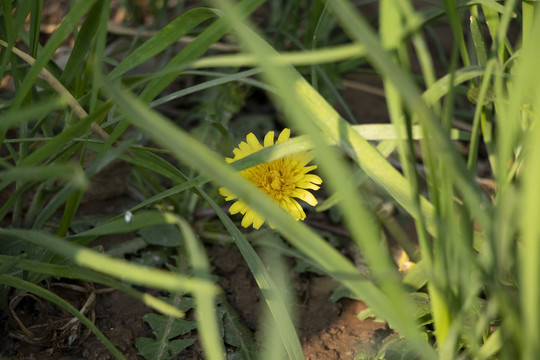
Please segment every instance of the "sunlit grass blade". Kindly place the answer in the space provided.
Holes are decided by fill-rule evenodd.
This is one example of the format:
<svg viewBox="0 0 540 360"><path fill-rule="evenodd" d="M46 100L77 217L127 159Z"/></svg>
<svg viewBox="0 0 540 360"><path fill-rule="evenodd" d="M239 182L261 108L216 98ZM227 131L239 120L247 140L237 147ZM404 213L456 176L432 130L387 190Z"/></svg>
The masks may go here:
<svg viewBox="0 0 540 360"><path fill-rule="evenodd" d="M202 279L197 279L175 274L165 271L131 263L125 260L115 259L65 240L37 231L13 229L0 229L0 235L12 236L31 243L37 246L41 246L53 251L83 266L135 284L172 291L201 292L211 296L215 295L218 291L214 284ZM163 214L161 224L174 224L175 220L174 217Z"/></svg>
<svg viewBox="0 0 540 360"><path fill-rule="evenodd" d="M132 287L103 274L87 269L74 266L55 264L23 259L18 259L14 265L17 268L12 270L8 273L13 275L19 275L23 271L34 272L50 276L62 277L69 279L77 279L95 283L99 283L126 293L130 295L149 306L162 313L171 316L181 318L185 316L184 312L173 306L149 294L140 292ZM4 255L0 255L0 264L5 264L15 257Z"/></svg>
<svg viewBox="0 0 540 360"><path fill-rule="evenodd" d="M225 351L218 326L215 306L216 302L215 298L195 292L195 298L198 327L198 331L207 360L218 360L224 358ZM196 238L190 226L184 219L178 217L177 222L183 236L189 256L189 260L193 269L194 275L200 278L210 278L210 265L206 254L203 247Z"/></svg>
<svg viewBox="0 0 540 360"><path fill-rule="evenodd" d="M285 64L298 65L308 65L330 63L337 61L341 61L353 58L363 57L366 53L364 47L358 44L348 44L344 45L339 45L321 49L301 51L292 51L284 53L275 53L270 56L268 60L276 64L285 65ZM251 54L236 54L232 55L220 55L204 57L188 65L193 68L202 68L218 66L223 67L255 66L260 63L260 59Z"/></svg>
<svg viewBox="0 0 540 360"><path fill-rule="evenodd" d="M510 96L510 102L509 111L515 112L513 118L517 120L525 118L530 126L524 148L526 154L522 168L522 182L521 195L522 203L520 228L522 236L521 245L519 249L520 261L519 271L520 277L521 314L523 318L523 358L532 359L540 352L540 345L537 340L540 336L540 310L538 306L540 302L540 289L535 282L540 271L540 263L537 259L540 255L540 223L537 218L536 214L540 213L540 156L540 85L540 77L537 68L537 60L540 55L540 49L534 40L540 35L540 21L534 21L529 30L530 41L524 44L523 55L514 86L515 90ZM517 105L525 103L533 109L532 113L523 113ZM535 3L536 11L534 15L538 20L539 8Z"/></svg>

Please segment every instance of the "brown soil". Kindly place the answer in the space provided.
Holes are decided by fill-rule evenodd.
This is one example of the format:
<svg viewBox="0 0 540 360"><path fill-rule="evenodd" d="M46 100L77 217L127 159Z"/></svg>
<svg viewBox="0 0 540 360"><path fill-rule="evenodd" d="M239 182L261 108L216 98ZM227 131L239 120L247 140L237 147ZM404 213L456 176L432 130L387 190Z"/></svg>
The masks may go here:
<svg viewBox="0 0 540 360"><path fill-rule="evenodd" d="M358 321L357 314L366 307L362 302L346 299L333 303L328 299L337 285L334 281L326 277L302 274L297 276L293 287L297 289L299 322L298 331L306 359L334 359L339 360L354 359L357 354L364 353L375 355L382 339L390 334L385 324L371 321ZM129 359L144 359L136 354L135 340L140 337L152 337L151 329L143 320L143 316L153 311L137 300L119 291L97 294L95 309L95 324L114 345ZM235 246L209 245L208 251L221 285L226 293L227 300L247 328L253 330L256 334L262 302L260 292L252 276ZM0 359L96 359L105 360L114 358L93 334L79 344L58 350L59 344L50 341L43 347L16 340L6 334L20 330L11 316L3 325L1 340ZM30 327L33 323L44 323L43 311L34 299L28 299L18 305L16 309L19 314L24 314L25 326ZM199 345L196 343L179 354L175 359L204 359ZM68 314L43 300L49 319L69 318ZM50 288L72 303L77 302L71 290ZM188 337L197 337L194 332Z"/></svg>
<svg viewBox="0 0 540 360"><path fill-rule="evenodd" d="M376 354L382 339L390 334L385 324L358 320L357 315L366 306L361 302L348 299L343 299L335 303L328 299L337 286L336 282L330 278L310 273L293 273L292 288L296 295L297 328L306 358L310 360L321 359L352 360L359 353ZM205 246L219 284L223 288L227 301L237 314L240 321L258 337L259 316L263 302L260 291L240 253L234 245L219 245L210 243ZM137 300L119 291L103 292L97 292L94 309L96 325L113 344L129 359L144 359L136 353L135 341L140 337L153 337L150 327L143 320L144 315L153 311ZM66 339L61 340L58 332L50 336L56 336L57 340L45 341L38 345L15 339L7 334L21 333L21 329L10 314L5 310L0 333L0 359L95 359L105 360L114 358L93 334L82 340L85 330L80 330L77 340L70 346L66 344ZM14 309L26 327L58 321L67 321L72 317L64 311L44 300L40 301L26 296ZM120 196L113 199L104 199L86 202L79 211L80 216L98 212L102 213L119 214L136 202L128 196ZM52 279L44 285L80 309L87 295L53 285L52 283L79 284L65 279ZM175 359L199 360L205 358L198 342L180 353ZM100 245L107 249L114 244L129 240L132 235L102 237L91 246ZM186 336L196 338L196 331ZM45 333L50 330L41 328L40 332ZM156 291L146 290L157 296ZM31 330L38 335L38 329Z"/></svg>

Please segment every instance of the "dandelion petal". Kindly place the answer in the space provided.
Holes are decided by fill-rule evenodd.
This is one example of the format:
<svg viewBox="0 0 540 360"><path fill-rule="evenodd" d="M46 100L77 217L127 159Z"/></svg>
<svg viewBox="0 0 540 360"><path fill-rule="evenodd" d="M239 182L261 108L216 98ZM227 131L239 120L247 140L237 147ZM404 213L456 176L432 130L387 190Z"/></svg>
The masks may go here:
<svg viewBox="0 0 540 360"><path fill-rule="evenodd" d="M269 131L266 135L264 139L264 147L268 147L273 145L274 143L274 131Z"/></svg>
<svg viewBox="0 0 540 360"><path fill-rule="evenodd" d="M288 140L290 136L290 129L286 128L284 129L283 129L278 138L277 143L279 143Z"/></svg>
<svg viewBox="0 0 540 360"><path fill-rule="evenodd" d="M309 191L301 189L296 189L291 196L298 198L304 201L310 205L315 207L318 203L318 202L314 196Z"/></svg>

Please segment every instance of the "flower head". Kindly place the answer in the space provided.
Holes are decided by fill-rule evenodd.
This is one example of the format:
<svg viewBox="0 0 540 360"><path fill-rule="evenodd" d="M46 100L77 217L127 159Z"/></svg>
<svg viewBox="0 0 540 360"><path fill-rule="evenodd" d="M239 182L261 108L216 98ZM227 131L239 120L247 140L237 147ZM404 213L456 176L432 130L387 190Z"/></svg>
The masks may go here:
<svg viewBox="0 0 540 360"><path fill-rule="evenodd" d="M298 220L304 220L306 216L304 211L296 199L300 199L313 206L318 203L314 196L308 190L318 190L322 180L319 176L307 173L317 168L317 165L306 166L313 158L312 152L304 151L269 162L260 164L240 172L241 175L264 192ZM243 217L241 225L246 228L251 225L258 230L266 220L230 191L220 187L219 192L228 201L237 200L230 208L230 214L242 213ZM242 142L233 150L234 158L225 158L227 163L233 162L274 144L274 132L270 131L266 135L262 146L253 132L247 135L246 142ZM290 129L283 129L275 143L286 141L290 136Z"/></svg>

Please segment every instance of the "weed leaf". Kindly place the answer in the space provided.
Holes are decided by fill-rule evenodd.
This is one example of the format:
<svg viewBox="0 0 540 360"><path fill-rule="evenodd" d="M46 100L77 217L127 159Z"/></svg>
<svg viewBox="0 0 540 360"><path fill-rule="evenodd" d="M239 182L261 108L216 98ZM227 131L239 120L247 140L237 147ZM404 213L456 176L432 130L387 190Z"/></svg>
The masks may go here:
<svg viewBox="0 0 540 360"><path fill-rule="evenodd" d="M148 360L155 360L170 359L174 357L182 351L192 345L195 341L195 339L180 339L171 341L167 341L166 344L156 339L144 338L139 338L136 342L136 346L139 351L138 354L142 356ZM155 354L162 354L159 357Z"/></svg>
<svg viewBox="0 0 540 360"><path fill-rule="evenodd" d="M150 326L156 338L155 339L145 338L140 338L135 342L140 355L149 360L155 360L170 359L174 357L183 350L192 345L196 339L182 339L170 340L178 336L186 334L196 328L196 322L181 319L177 319L170 317L151 313L144 316L143 318Z"/></svg>

